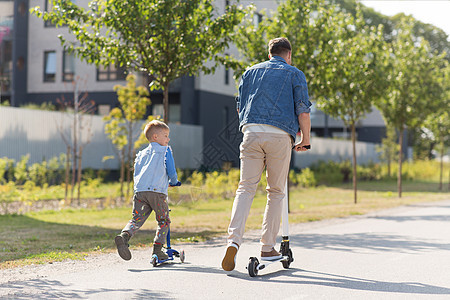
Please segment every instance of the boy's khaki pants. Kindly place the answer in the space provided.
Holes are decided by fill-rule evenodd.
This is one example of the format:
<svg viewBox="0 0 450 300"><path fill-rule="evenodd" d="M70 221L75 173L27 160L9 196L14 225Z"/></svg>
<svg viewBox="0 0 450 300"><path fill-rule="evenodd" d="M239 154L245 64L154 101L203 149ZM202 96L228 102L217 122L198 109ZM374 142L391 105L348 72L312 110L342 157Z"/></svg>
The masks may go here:
<svg viewBox="0 0 450 300"><path fill-rule="evenodd" d="M244 134L243 140L240 146L240 159L241 163L240 172L240 180L233 205L230 224L228 230L228 243L234 242L238 245L241 245L245 229L246 222L257 187L264 169L266 166L267 190L267 202L263 219L261 243L263 252L270 252L275 245L280 225L286 182L288 174L292 148L292 138L286 134L249 132Z"/></svg>

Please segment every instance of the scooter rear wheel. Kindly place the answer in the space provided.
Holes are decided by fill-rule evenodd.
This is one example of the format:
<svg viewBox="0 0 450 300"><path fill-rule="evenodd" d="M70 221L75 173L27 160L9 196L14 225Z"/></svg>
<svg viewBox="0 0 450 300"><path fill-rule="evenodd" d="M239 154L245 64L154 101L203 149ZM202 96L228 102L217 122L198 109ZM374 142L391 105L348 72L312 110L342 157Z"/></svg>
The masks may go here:
<svg viewBox="0 0 450 300"><path fill-rule="evenodd" d="M290 264L293 260L293 254L291 249L289 247L288 252L288 259L286 261L282 261L282 264L285 269L288 269L290 265Z"/></svg>
<svg viewBox="0 0 450 300"><path fill-rule="evenodd" d="M155 266L156 268L158 261L157 257L153 256L152 257L151 262L154 268Z"/></svg>
<svg viewBox="0 0 450 300"><path fill-rule="evenodd" d="M256 277L258 273L258 269L257 268L259 264L259 262L257 258L255 257L250 257L249 263L248 266L248 270L250 277Z"/></svg>

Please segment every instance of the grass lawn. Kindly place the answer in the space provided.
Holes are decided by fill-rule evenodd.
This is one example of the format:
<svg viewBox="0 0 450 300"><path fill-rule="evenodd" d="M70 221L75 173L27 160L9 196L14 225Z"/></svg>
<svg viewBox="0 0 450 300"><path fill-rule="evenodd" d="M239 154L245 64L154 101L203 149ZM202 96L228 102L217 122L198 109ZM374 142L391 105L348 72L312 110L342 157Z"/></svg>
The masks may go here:
<svg viewBox="0 0 450 300"><path fill-rule="evenodd" d="M87 254L115 251L114 236L118 234L131 216L131 204L127 207L100 210L92 209L67 209L60 211L46 211L29 213L22 215L0 215L0 269L35 263L45 263L67 259L83 259ZM404 181L403 198L397 198L395 181L386 182L360 182L358 188L358 204L353 204L353 191L351 185L342 185L330 187L321 187L306 189L291 189L290 194L290 223L308 222L330 218L364 214L371 211L420 202L450 199L450 192L437 192L437 184L432 182ZM200 200L186 203L182 202L171 206L172 232L172 242L196 242L220 235L225 235L229 220L233 199L220 199ZM152 214L143 227L131 241L131 247L149 247L152 242L156 223ZM247 223L247 230L260 228L266 200L264 193L257 193Z"/></svg>

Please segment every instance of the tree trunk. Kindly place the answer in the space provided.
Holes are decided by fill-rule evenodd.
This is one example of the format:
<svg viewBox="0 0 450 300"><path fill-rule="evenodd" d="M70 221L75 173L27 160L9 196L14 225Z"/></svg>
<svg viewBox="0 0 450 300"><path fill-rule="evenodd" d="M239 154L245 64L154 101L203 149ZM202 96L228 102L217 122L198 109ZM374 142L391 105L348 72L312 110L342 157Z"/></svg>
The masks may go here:
<svg viewBox="0 0 450 300"><path fill-rule="evenodd" d="M65 203L67 206L68 194L68 189L70 173L70 162L69 162L71 150L69 146L67 146L66 162L65 171Z"/></svg>
<svg viewBox="0 0 450 300"><path fill-rule="evenodd" d="M121 160L120 177L120 197L123 202L124 199L124 193L123 188L124 180L125 164L124 147L121 151Z"/></svg>
<svg viewBox="0 0 450 300"><path fill-rule="evenodd" d="M387 161L387 165L388 171L387 169L388 173L388 178L391 178L391 161L392 157L391 159L390 155L388 155Z"/></svg>
<svg viewBox="0 0 450 300"><path fill-rule="evenodd" d="M74 191L76 183L76 176L77 156L77 138L76 127L76 123L75 121L74 128L74 139L72 153L72 178L71 183L72 181L71 192L71 204L73 203L74 199Z"/></svg>
<svg viewBox="0 0 450 300"><path fill-rule="evenodd" d="M78 187L77 192L77 200L79 206L80 204L80 200L81 186L82 168L82 157L83 147L80 147L79 152L78 164L77 177L77 183Z"/></svg>
<svg viewBox="0 0 450 300"><path fill-rule="evenodd" d="M168 124L169 118L169 82L165 83L163 83L163 100L164 114L163 119L166 124Z"/></svg>
<svg viewBox="0 0 450 300"><path fill-rule="evenodd" d="M440 167L440 175L439 190L442 191L443 187L443 164L444 148L444 144L442 140L441 145L441 153L440 158L441 156Z"/></svg>
<svg viewBox="0 0 450 300"><path fill-rule="evenodd" d="M354 203L357 204L357 169L356 150L356 133L355 124L352 124L351 127L352 140L353 156L353 179L354 199Z"/></svg>
<svg viewBox="0 0 450 300"><path fill-rule="evenodd" d="M399 134L399 149L398 168L398 178L397 182L398 190L398 197L401 198L402 196L402 166L403 148L403 131L404 130L400 129Z"/></svg>

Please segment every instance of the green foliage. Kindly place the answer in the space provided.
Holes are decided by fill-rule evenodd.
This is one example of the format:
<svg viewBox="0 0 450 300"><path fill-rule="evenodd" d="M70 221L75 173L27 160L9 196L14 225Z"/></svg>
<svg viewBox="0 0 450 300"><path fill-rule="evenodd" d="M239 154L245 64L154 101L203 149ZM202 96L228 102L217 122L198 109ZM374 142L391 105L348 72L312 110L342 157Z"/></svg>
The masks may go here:
<svg viewBox="0 0 450 300"><path fill-rule="evenodd" d="M404 17L397 28L398 33L395 37L389 48L389 55L386 59L387 68L386 79L390 83L387 90L388 95L376 103L378 108L389 125L394 127L400 134L406 127L413 128L420 127L427 118L433 111L440 110L443 90L441 83L443 79L443 67L445 63L443 55L437 55L431 51L429 44L424 40L416 39L411 33L413 25L413 19Z"/></svg>
<svg viewBox="0 0 450 300"><path fill-rule="evenodd" d="M18 185L22 184L26 181L28 177L27 172L27 165L30 155L28 154L24 156L23 155L20 161L16 164L14 171L15 180Z"/></svg>
<svg viewBox="0 0 450 300"><path fill-rule="evenodd" d="M5 158L0 158L0 184L3 184L7 182L13 182L18 185L26 184L29 181L33 182L36 186L53 185L60 184L63 179L64 170L63 169L65 162L66 154L62 153L59 157L53 157L48 162L44 160L42 163L35 163L29 166L28 167L29 155L22 156L20 161L16 163L13 159Z"/></svg>
<svg viewBox="0 0 450 300"><path fill-rule="evenodd" d="M9 202L14 201L18 199L20 195L20 191L17 188L17 187L13 181L11 181L4 185L0 185L0 203L3 202Z"/></svg>
<svg viewBox="0 0 450 300"><path fill-rule="evenodd" d="M391 175L391 162L398 160L399 148L400 148L397 142L397 136L394 128L389 125L386 129L386 137L382 139L381 145L376 145L376 151L379 152L379 157L381 161L386 163L388 168L388 177L392 176Z"/></svg>
<svg viewBox="0 0 450 300"><path fill-rule="evenodd" d="M137 140L135 126L142 120L146 113L147 106L151 104L148 91L142 86L136 87L136 75L128 75L126 86L115 85L114 89L117 93L120 106L112 109L109 114L103 118L105 122L105 132L112 142L120 152L127 145L133 145ZM141 135L143 131L139 131L139 135Z"/></svg>
<svg viewBox="0 0 450 300"><path fill-rule="evenodd" d="M221 14L215 10L211 0L192 0L188 1L170 0L139 0L127 1L109 0L91 1L88 8L80 7L71 1L61 0L53 0L53 10L44 12L40 7L31 8L31 13L58 26L66 26L70 34L74 36L78 43L74 43L63 35L59 36L61 42L69 52L74 52L81 58L89 63L123 66L149 75L152 82L151 89L158 89L162 88L164 92L165 122L167 122L168 96L169 84L184 75L196 75L199 71L212 72L218 64L207 67L203 64L208 60L213 60L229 46L230 39L229 35L240 22L244 14L244 10L236 5L229 5L225 13Z"/></svg>
<svg viewBox="0 0 450 300"><path fill-rule="evenodd" d="M121 175L121 189L123 188L124 176L127 175L127 186L129 186L131 181L131 175L132 162L136 151L146 140L142 130L146 123L142 121L146 113L148 107L151 103L148 90L145 87L136 85L136 76L131 74L127 76L127 82L126 86L115 85L114 89L117 93L120 106L112 109L109 114L103 118L105 122L105 132L114 145L118 149L117 153L120 161ZM152 116L148 116L147 123L155 118ZM129 189L127 187L127 197ZM141 126L140 130L136 127Z"/></svg>
<svg viewBox="0 0 450 300"><path fill-rule="evenodd" d="M191 175L188 180L192 186L197 187L202 187L203 185L205 176L204 175L202 172L194 171Z"/></svg>
<svg viewBox="0 0 450 300"><path fill-rule="evenodd" d="M39 186L43 185L47 180L47 163L48 162L44 161L41 163L35 163L31 165L28 169L28 176L31 181L32 182Z"/></svg>
<svg viewBox="0 0 450 300"><path fill-rule="evenodd" d="M434 112L442 110L446 102L448 108L448 100L442 101L445 97L445 74L447 62L445 58L445 53L438 54L433 51L427 41L413 35L414 20L410 17L402 17L397 25L396 34L389 46L389 52L385 59L386 70L385 74L388 85L386 89L387 95L379 99L376 103L388 126L395 128L399 135L399 139L398 182L398 193L400 198L402 194L402 171L403 133L406 128L413 129L421 127L429 116Z"/></svg>
<svg viewBox="0 0 450 300"><path fill-rule="evenodd" d="M44 102L40 104L41 105L34 103L28 103L20 106L23 108L37 110L56 111L56 106L50 102Z"/></svg>
<svg viewBox="0 0 450 300"><path fill-rule="evenodd" d="M4 184L6 181L6 180L5 176L9 166L8 161L9 159L5 157L1 158L0 159L0 184Z"/></svg>
<svg viewBox="0 0 450 300"><path fill-rule="evenodd" d="M206 193L216 196L231 197L234 193L236 189L239 182L239 177L236 179L236 171L232 169L228 173L224 172L213 171L213 172L206 173L204 185ZM239 176L239 170L237 174Z"/></svg>
<svg viewBox="0 0 450 300"><path fill-rule="evenodd" d="M293 171L295 170L290 170L289 175L289 180L291 184L304 188L309 188L314 187L318 184L317 183L314 172L309 168L304 168L299 172Z"/></svg>

